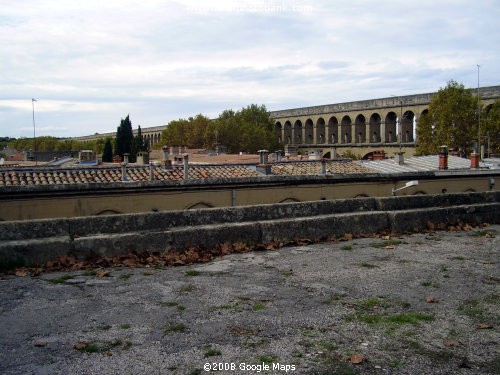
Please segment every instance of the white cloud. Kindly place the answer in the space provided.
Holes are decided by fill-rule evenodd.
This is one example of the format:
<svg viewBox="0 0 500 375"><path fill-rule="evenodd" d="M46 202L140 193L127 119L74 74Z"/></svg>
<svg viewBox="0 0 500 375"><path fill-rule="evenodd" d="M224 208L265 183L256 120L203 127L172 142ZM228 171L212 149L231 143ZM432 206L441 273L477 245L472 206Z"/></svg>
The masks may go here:
<svg viewBox="0 0 500 375"><path fill-rule="evenodd" d="M0 88L0 135L31 136L23 130L31 123L31 97L39 98L40 127L53 128L54 134L79 135L113 130L122 118L130 112L134 125L153 126L201 112L214 116L223 109L257 103L276 109L432 91L444 86L450 78L470 86L476 83L476 63L482 64L482 85L496 85L500 70L498 44L500 32L496 25L500 15L500 6L497 1L480 0L473 2L459 0L406 2L396 1L311 1L307 0L247 1L136 0L71 2L55 0L0 1L0 42L2 49ZM258 11L257 6L308 6L307 12L286 12ZM192 11L201 4L204 11Z"/></svg>

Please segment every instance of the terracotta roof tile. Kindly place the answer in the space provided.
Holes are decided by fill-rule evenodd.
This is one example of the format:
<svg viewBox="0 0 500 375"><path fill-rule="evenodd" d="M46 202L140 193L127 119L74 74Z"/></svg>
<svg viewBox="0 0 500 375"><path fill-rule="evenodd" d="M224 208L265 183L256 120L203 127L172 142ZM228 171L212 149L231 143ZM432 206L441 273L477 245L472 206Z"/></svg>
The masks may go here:
<svg viewBox="0 0 500 375"><path fill-rule="evenodd" d="M88 169L78 169L70 170L50 169L28 170L17 169L0 171L0 186L27 185L49 185L62 184L107 183L120 182L122 178L121 167L92 167ZM207 179L240 178L257 177L261 176L252 165L244 165L231 164L227 165L190 165L189 174L189 179ZM301 162L293 162L273 163L271 169L273 174L282 176L291 175L319 175L321 170L321 163L317 161L303 161ZM327 174L335 174L368 173L373 172L366 167L350 161L326 161ZM161 167L154 167L153 174L155 180L172 181L182 180L184 176L183 168L175 166L169 170ZM128 166L127 171L128 181L149 181L149 166Z"/></svg>

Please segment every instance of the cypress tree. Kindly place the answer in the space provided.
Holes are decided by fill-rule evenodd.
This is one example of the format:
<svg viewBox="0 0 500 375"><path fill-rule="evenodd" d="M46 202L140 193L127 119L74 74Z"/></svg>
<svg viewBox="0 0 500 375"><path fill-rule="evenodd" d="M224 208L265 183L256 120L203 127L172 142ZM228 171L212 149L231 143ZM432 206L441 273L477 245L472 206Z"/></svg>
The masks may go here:
<svg viewBox="0 0 500 375"><path fill-rule="evenodd" d="M123 161L123 155L126 153L131 153L131 150L133 138L132 125L128 114L125 119L121 119L120 125L117 129L116 138L116 154L120 156Z"/></svg>
<svg viewBox="0 0 500 375"><path fill-rule="evenodd" d="M105 162L112 162L113 155L112 150L111 138L106 138L105 145L104 143L104 148L102 156L102 161Z"/></svg>

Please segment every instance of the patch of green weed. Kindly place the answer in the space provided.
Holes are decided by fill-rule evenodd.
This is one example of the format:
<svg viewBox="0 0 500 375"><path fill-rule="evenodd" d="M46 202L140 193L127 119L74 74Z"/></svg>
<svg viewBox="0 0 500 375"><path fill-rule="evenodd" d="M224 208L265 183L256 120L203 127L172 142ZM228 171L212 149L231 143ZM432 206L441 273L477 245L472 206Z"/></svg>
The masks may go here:
<svg viewBox="0 0 500 375"><path fill-rule="evenodd" d="M47 279L46 281L52 284L61 284L70 279L72 279L76 276L72 275L63 275L53 279Z"/></svg>

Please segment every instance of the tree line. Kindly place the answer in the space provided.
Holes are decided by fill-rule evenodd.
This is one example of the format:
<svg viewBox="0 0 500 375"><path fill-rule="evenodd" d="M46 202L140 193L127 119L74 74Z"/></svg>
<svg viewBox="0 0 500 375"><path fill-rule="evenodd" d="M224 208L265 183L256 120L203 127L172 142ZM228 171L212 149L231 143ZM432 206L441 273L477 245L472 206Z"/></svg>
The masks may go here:
<svg viewBox="0 0 500 375"><path fill-rule="evenodd" d="M254 153L260 149L277 150L280 146L274 131L274 124L265 106L253 104L236 111L226 109L217 118L212 120L201 114L190 118L171 121L163 131L160 143L157 147L164 145L181 145L193 148L213 148L217 145L224 145L230 153L246 152Z"/></svg>

